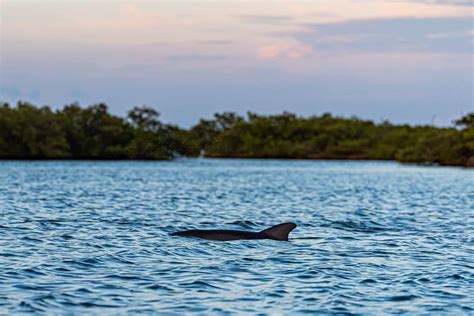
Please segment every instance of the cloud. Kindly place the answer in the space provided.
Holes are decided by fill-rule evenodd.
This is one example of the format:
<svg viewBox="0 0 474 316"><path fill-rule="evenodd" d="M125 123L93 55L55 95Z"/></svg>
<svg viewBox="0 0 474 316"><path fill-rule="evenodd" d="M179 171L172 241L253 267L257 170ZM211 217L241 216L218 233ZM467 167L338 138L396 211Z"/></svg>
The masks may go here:
<svg viewBox="0 0 474 316"><path fill-rule="evenodd" d="M228 60L230 56L222 55L216 55L194 54L184 54L182 55L170 55L165 57L165 60L175 62L186 62L203 61L201 62L210 61L219 61Z"/></svg>
<svg viewBox="0 0 474 316"><path fill-rule="evenodd" d="M306 24L306 30L294 33L294 38L318 50L332 51L369 52L419 52L442 53L472 53L473 48L472 39L472 19L468 17L452 17L450 18L407 18L375 19L355 20L343 22L315 24Z"/></svg>
<svg viewBox="0 0 474 316"><path fill-rule="evenodd" d="M431 33L426 36L428 37L426 38L435 40L440 39L459 38L469 37L474 37L474 30L470 30L472 31L454 32L445 32Z"/></svg>
<svg viewBox="0 0 474 316"><path fill-rule="evenodd" d="M300 59L311 55L314 53L313 49L309 46L303 43L297 42L290 42L288 43L281 43L269 45L260 46L257 50L257 57L261 59L274 59L279 58L296 59Z"/></svg>
<svg viewBox="0 0 474 316"><path fill-rule="evenodd" d="M217 46L224 46L232 44L233 42L229 40L202 40L195 42L198 44L206 45Z"/></svg>
<svg viewBox="0 0 474 316"><path fill-rule="evenodd" d="M442 5L450 5L469 6L474 6L474 2L471 1L473 0L414 0L414 2L417 2L425 4Z"/></svg>
<svg viewBox="0 0 474 316"><path fill-rule="evenodd" d="M289 22L293 19L291 16L281 15L238 15L235 17L241 20L241 21L249 23L262 24L277 24Z"/></svg>

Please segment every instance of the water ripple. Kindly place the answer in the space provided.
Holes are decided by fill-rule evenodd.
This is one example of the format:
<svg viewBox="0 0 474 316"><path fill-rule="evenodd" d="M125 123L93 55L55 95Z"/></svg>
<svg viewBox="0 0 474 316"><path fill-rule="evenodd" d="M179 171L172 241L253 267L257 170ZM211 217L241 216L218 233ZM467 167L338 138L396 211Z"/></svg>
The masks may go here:
<svg viewBox="0 0 474 316"><path fill-rule="evenodd" d="M40 313L45 314L214 314L235 313L364 315L369 314L470 314L474 312L472 285L474 281L473 251L474 241L474 175L473 171L459 168L433 168L406 166L386 162L234 160L185 159L172 162L114 162L88 161L0 162L0 314ZM206 229L221 228L259 231L278 222L295 221L298 225L287 243L269 240L221 242L174 237L168 234L176 230L198 228Z"/></svg>

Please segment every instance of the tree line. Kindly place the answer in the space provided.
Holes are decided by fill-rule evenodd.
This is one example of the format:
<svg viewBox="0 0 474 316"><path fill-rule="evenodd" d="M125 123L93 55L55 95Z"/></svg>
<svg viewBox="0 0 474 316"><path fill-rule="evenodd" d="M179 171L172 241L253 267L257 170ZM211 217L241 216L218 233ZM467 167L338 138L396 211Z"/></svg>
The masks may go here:
<svg viewBox="0 0 474 316"><path fill-rule="evenodd" d="M260 115L249 112L245 118L232 112L218 113L211 119L202 119L188 130L160 122L160 113L150 107L135 107L128 112L126 117L120 117L109 113L107 105L101 102L84 108L75 102L54 112L49 106L38 107L26 102L19 102L14 106L0 102L0 159L121 159L166 160L184 156L195 157L203 154L207 157L232 158L334 159L361 159L394 160L402 162L465 166L474 167L474 112L455 121L453 127L443 128L428 126L395 125L386 121L379 124L354 117L348 118L337 117L327 113L318 116L302 117L287 112L277 115Z"/></svg>

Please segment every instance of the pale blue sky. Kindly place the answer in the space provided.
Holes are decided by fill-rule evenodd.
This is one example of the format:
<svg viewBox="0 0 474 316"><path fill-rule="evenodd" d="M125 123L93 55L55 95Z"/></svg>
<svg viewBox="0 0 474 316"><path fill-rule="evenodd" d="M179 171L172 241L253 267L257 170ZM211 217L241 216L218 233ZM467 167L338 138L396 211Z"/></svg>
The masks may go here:
<svg viewBox="0 0 474 316"><path fill-rule="evenodd" d="M287 110L302 115L320 114L326 112L347 116L355 115L379 121L383 119L407 123L432 123L446 125L462 114L473 110L473 7L470 1L401 1L385 0L283 1L53 1L1 1L0 100L14 103L20 99L57 108L75 101L85 105L97 102L108 102L111 112L122 115L135 104L153 106L162 113L163 120L187 127L217 111L277 113Z"/></svg>

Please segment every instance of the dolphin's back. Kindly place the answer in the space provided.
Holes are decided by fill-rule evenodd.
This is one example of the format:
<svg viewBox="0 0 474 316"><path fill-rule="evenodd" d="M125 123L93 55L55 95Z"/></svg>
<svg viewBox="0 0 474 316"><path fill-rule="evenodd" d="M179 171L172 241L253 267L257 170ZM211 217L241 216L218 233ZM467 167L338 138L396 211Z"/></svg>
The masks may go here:
<svg viewBox="0 0 474 316"><path fill-rule="evenodd" d="M285 223L273 226L260 232L253 232L234 230L190 230L172 233L170 234L176 236L201 238L211 240L225 241L249 239L271 239L275 240L288 241L288 236L291 231L297 226L293 223Z"/></svg>
<svg viewBox="0 0 474 316"><path fill-rule="evenodd" d="M206 239L210 240L227 241L233 240L252 239L262 239L265 237L261 237L259 233L242 231L234 230L190 230L186 231L172 233L171 235L186 237L193 237Z"/></svg>

